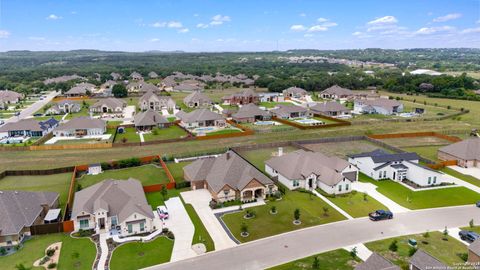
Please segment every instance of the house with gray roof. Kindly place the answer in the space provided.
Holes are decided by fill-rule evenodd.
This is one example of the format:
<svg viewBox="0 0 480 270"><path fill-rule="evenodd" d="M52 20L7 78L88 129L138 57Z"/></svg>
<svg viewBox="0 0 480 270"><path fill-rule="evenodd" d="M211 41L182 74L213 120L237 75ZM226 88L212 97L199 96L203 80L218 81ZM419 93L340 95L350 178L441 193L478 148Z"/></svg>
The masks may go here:
<svg viewBox="0 0 480 270"><path fill-rule="evenodd" d="M27 119L23 119L16 122L10 122L0 127L0 139L10 138L15 140L19 137L42 137L51 132L54 128L58 126L59 122L53 118L43 121L39 121L32 118Z"/></svg>
<svg viewBox="0 0 480 270"><path fill-rule="evenodd" d="M358 154L349 155L349 162L358 167L361 172L370 177L376 180L381 180L388 179L400 182L409 181L420 187L441 185L444 181L444 174L440 172L419 164L419 156L415 153L411 152L399 153L389 153L380 149L372 151Z"/></svg>
<svg viewBox="0 0 480 270"><path fill-rule="evenodd" d="M143 80L143 76L139 73L135 71L131 73L130 76L131 79L136 81L140 81Z"/></svg>
<svg viewBox="0 0 480 270"><path fill-rule="evenodd" d="M278 105L277 107L269 111L273 114L272 115L278 118L285 119L302 118L308 117L312 116L308 109L300 106L294 105Z"/></svg>
<svg viewBox="0 0 480 270"><path fill-rule="evenodd" d="M125 108L127 105L126 101L122 100L123 99L111 98L106 98L104 99L99 99L97 102L90 106L89 111L93 113L122 113Z"/></svg>
<svg viewBox="0 0 480 270"><path fill-rule="evenodd" d="M201 86L200 86L196 84L192 84L184 83L183 82L177 85L173 86L173 90L175 91L184 92L191 92L200 91L202 90Z"/></svg>
<svg viewBox="0 0 480 270"><path fill-rule="evenodd" d="M440 148L438 151L438 158L445 161L448 160L457 160L457 165L465 168L480 167L480 138L476 137L472 137L459 142L454 143Z"/></svg>
<svg viewBox="0 0 480 270"><path fill-rule="evenodd" d="M143 95L139 100L138 104L140 109L143 111L150 109L152 109L156 111L160 111L164 109L172 110L175 109L176 105L175 101L169 96L156 95L153 91L149 91Z"/></svg>
<svg viewBox="0 0 480 270"><path fill-rule="evenodd" d="M148 73L148 77L152 79L158 78L159 77L157 73L153 71L152 71Z"/></svg>
<svg viewBox="0 0 480 270"><path fill-rule="evenodd" d="M4 110L8 108L10 104L14 104L18 103L24 98L22 94L13 91L7 90L0 90L0 109Z"/></svg>
<svg viewBox="0 0 480 270"><path fill-rule="evenodd" d="M81 106L77 101L69 100L61 100L49 108L44 112L48 115L56 115L70 113L77 113L81 110Z"/></svg>
<svg viewBox="0 0 480 270"><path fill-rule="evenodd" d="M237 122L240 123L253 123L257 121L261 121L270 120L271 118L271 114L267 111L261 109L256 105L252 103L249 104L241 106L237 113L232 114L232 119Z"/></svg>
<svg viewBox="0 0 480 270"><path fill-rule="evenodd" d="M188 113L177 115L181 119L180 125L188 129L192 129L200 127L215 127L222 128L226 127L226 121L225 117L217 113L213 112L208 109L197 109Z"/></svg>
<svg viewBox="0 0 480 270"><path fill-rule="evenodd" d="M0 247L8 247L15 246L21 243L25 236L31 235L30 227L34 225L39 225L44 223L44 219L50 209L58 208L59 202L59 194L55 192L34 192L7 190L0 190Z"/></svg>
<svg viewBox="0 0 480 270"><path fill-rule="evenodd" d="M157 93L161 91L158 87L150 83L149 83L142 81L133 81L129 83L126 86L128 93L140 93L140 94L149 92L150 91Z"/></svg>
<svg viewBox="0 0 480 270"><path fill-rule="evenodd" d="M294 86L296 87L290 87L282 91L284 97L300 99L305 99L308 94L308 93L305 89L301 88Z"/></svg>
<svg viewBox="0 0 480 270"><path fill-rule="evenodd" d="M367 100L358 100L358 99L354 101L354 112L357 114L375 114L390 115L403 112L403 104L397 100L382 98Z"/></svg>
<svg viewBox="0 0 480 270"><path fill-rule="evenodd" d="M221 156L199 159L188 165L183 168L184 176L185 180L191 183L192 190L201 189L208 189L215 201L222 202L234 200L248 201L257 198L265 199L267 195L272 194L278 190L273 181L231 149Z"/></svg>
<svg viewBox="0 0 480 270"><path fill-rule="evenodd" d="M87 116L77 117L72 119L65 123L63 123L54 129L53 133L55 137L81 137L88 136L103 135L106 131L106 121L101 119L91 118Z"/></svg>
<svg viewBox="0 0 480 270"><path fill-rule="evenodd" d="M93 90L94 92L96 86L94 84L88 83L81 83L76 85L63 94L68 97L76 97L87 96L88 92L93 93Z"/></svg>
<svg viewBox="0 0 480 270"><path fill-rule="evenodd" d="M341 87L337 85L330 86L332 87L327 88L319 93L319 97L323 99L329 99L340 100L349 99L353 97L355 92L351 90L346 88Z"/></svg>
<svg viewBox="0 0 480 270"><path fill-rule="evenodd" d="M160 228L156 228L153 222L155 218L151 207L147 201L140 181L130 178L127 180L120 180L108 179L78 191L75 194L71 218L74 222L74 230L92 230L96 233L113 232L118 234L122 237L139 234L149 233Z"/></svg>
<svg viewBox="0 0 480 270"><path fill-rule="evenodd" d="M165 128L171 126L172 123L168 121L165 117L161 115L157 112L152 109L148 109L147 111L137 113L134 117L134 124L136 129L140 131L144 131L151 130L154 128Z"/></svg>
<svg viewBox="0 0 480 270"><path fill-rule="evenodd" d="M357 181L358 173L358 169L348 162L337 157L330 157L318 152L306 151L302 149L285 154L283 154L283 149L279 149L278 155L270 159L265 162L265 170L270 176L275 177L284 185L290 189L296 189L300 188L309 189L314 189L319 188L329 194L341 194L351 192L353 184Z"/></svg>
<svg viewBox="0 0 480 270"><path fill-rule="evenodd" d="M118 73L114 72L113 72L111 73L110 74L111 78L115 81L121 80L122 79L122 75Z"/></svg>
<svg viewBox="0 0 480 270"><path fill-rule="evenodd" d="M468 258L467 263L475 265L480 265L480 240L478 239L477 239L468 246Z"/></svg>
<svg viewBox="0 0 480 270"><path fill-rule="evenodd" d="M184 104L188 107L191 108L198 108L210 106L214 103L213 102L208 96L199 91L194 91L183 99Z"/></svg>
<svg viewBox="0 0 480 270"><path fill-rule="evenodd" d="M382 256L375 252L370 255L366 261L360 264L355 267L355 270L401 270L401 268L400 267L395 265L391 262Z"/></svg>
<svg viewBox="0 0 480 270"><path fill-rule="evenodd" d="M428 253L421 249L418 249L413 256L412 255L409 261L410 270L420 270L441 269L449 269L449 267Z"/></svg>
<svg viewBox="0 0 480 270"><path fill-rule="evenodd" d="M348 115L350 111L348 108L341 104L337 102L333 101L323 101L325 102L321 102L314 105L309 108L312 113L319 114L332 117L340 116L344 115Z"/></svg>

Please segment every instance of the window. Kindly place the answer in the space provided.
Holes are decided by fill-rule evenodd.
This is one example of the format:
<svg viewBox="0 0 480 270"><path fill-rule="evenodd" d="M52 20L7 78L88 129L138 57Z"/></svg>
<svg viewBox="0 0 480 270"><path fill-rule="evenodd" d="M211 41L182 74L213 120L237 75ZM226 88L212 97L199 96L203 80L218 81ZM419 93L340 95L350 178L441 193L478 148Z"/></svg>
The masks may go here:
<svg viewBox="0 0 480 270"><path fill-rule="evenodd" d="M348 191L349 189L349 184L346 184L345 190Z"/></svg>
<svg viewBox="0 0 480 270"><path fill-rule="evenodd" d="M111 222L112 226L116 226L118 222L117 217L118 216L115 216L111 217Z"/></svg>
<svg viewBox="0 0 480 270"><path fill-rule="evenodd" d="M380 170L379 174L379 178L382 178L382 172Z"/></svg>
<svg viewBox="0 0 480 270"><path fill-rule="evenodd" d="M80 229L84 229L89 227L89 220L87 219L83 219L79 221L80 225Z"/></svg>
<svg viewBox="0 0 480 270"><path fill-rule="evenodd" d="M386 178L387 176L387 171L383 171L383 178Z"/></svg>
<svg viewBox="0 0 480 270"><path fill-rule="evenodd" d="M132 233L133 231L133 229L132 226L133 228L132 224L129 224L127 225L128 229L128 233Z"/></svg>
<svg viewBox="0 0 480 270"><path fill-rule="evenodd" d="M428 177L428 185L432 184L431 183L431 177Z"/></svg>
<svg viewBox="0 0 480 270"><path fill-rule="evenodd" d="M436 184L437 177L435 175L433 178L433 184Z"/></svg>
<svg viewBox="0 0 480 270"><path fill-rule="evenodd" d="M142 231L142 233L145 229L145 224L146 223L142 222L140 224L140 231Z"/></svg>
<svg viewBox="0 0 480 270"><path fill-rule="evenodd" d="M342 185L339 185L338 187L338 191L341 192L342 190Z"/></svg>
<svg viewBox="0 0 480 270"><path fill-rule="evenodd" d="M297 180L293 180L293 187L295 187L299 186L299 181Z"/></svg>

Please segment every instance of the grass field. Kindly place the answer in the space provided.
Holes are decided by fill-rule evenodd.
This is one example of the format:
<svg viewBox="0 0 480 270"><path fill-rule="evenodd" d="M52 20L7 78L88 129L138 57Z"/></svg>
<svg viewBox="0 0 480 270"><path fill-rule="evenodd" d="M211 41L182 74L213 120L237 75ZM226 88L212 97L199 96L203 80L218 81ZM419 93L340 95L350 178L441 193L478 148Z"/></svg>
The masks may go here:
<svg viewBox="0 0 480 270"><path fill-rule="evenodd" d="M193 237L192 241L192 245L194 244L201 243L205 244L207 252L215 250L214 242L213 241L205 227L191 204L187 204L183 203L189 216L191 220L195 227L194 237Z"/></svg>
<svg viewBox="0 0 480 270"><path fill-rule="evenodd" d="M312 266L315 257L317 257L320 263L320 270L351 270L355 268L353 267L362 261L358 258L353 259L348 251L342 249L338 249L304 258L297 260L281 265L270 268L267 270L315 270Z"/></svg>
<svg viewBox="0 0 480 270"><path fill-rule="evenodd" d="M369 152L378 149L382 149L388 152L389 151L368 141L364 140L359 140L357 141L338 142L334 142L311 144L303 144L303 146L311 150L316 152L320 152L328 156L336 156L343 159L346 159L347 155L363 153L364 152Z"/></svg>
<svg viewBox="0 0 480 270"><path fill-rule="evenodd" d="M87 238L75 239L66 234L52 234L39 236L35 236L25 242L23 247L20 250L13 254L5 257L0 257L0 269L5 270L14 270L16 265L21 264L30 269L35 261L45 256L45 249L51 244L58 242L62 242L62 249L61 247L58 269L70 269L83 270L92 269L93 264L96 254L96 249L94 243ZM37 269L45 269L41 267L36 268Z"/></svg>
<svg viewBox="0 0 480 270"><path fill-rule="evenodd" d="M83 188L93 185L106 179L126 180L131 177L140 181L143 186L168 183L169 181L167 176L164 170L159 166L151 164L137 167L133 167L121 169L111 170L106 170L102 173L97 175L83 175L81 178L77 179L77 184L81 184Z"/></svg>
<svg viewBox="0 0 480 270"><path fill-rule="evenodd" d="M444 139L432 136L424 136L422 137L415 137L397 138L383 139L379 140L390 145L395 146L400 148L409 147L432 146L442 146L447 145L453 143L449 141Z"/></svg>
<svg viewBox="0 0 480 270"><path fill-rule="evenodd" d="M193 162L180 162L178 163L170 162L166 164L170 172L177 183L183 182L185 181L183 175L183 168L188 165L192 163Z"/></svg>
<svg viewBox="0 0 480 270"><path fill-rule="evenodd" d="M373 198L367 195L365 201L363 193L353 191L353 192L349 193L345 195L338 195L334 197L326 197L336 205L353 217L361 217L368 216L369 213L379 209L389 209Z"/></svg>
<svg viewBox="0 0 480 270"><path fill-rule="evenodd" d="M410 209L421 209L430 208L451 206L473 204L480 199L480 194L464 187L456 187L432 190L416 191L412 191L400 184L390 180L377 181L361 173L359 175L359 180L363 182L369 182L377 186L377 191L403 206Z"/></svg>
<svg viewBox="0 0 480 270"><path fill-rule="evenodd" d="M241 130L233 128L226 128L224 129L212 132L206 133L206 136L218 135L225 134L239 133L242 132Z"/></svg>
<svg viewBox="0 0 480 270"><path fill-rule="evenodd" d="M256 217L251 219L245 219L242 217L246 214L245 210L238 212L227 214L222 217L223 220L235 237L242 242L246 242L286 232L316 225L328 223L345 219L342 215L316 196L297 191L287 191L282 200L269 202L265 205L250 208L247 210L256 212ZM299 226L292 223L294 219L294 209L300 209L301 214L300 219L302 223ZM249 237L243 237L240 235L242 222L248 226ZM270 210L272 206L276 206L278 213L274 215L270 214ZM324 215L323 207L328 207L328 216Z"/></svg>
<svg viewBox="0 0 480 270"><path fill-rule="evenodd" d="M72 175L72 173L62 173L64 174L59 174L36 176L8 176L0 180L0 190L10 190L33 191L39 191L56 192L60 194L59 203L61 207L67 202L68 192Z"/></svg>
<svg viewBox="0 0 480 270"><path fill-rule="evenodd" d="M115 138L115 143L122 143L125 137L127 143L136 142L140 142L140 136L136 133L136 129L133 127L129 127L124 129L124 133L118 133L117 131L117 134Z"/></svg>
<svg viewBox="0 0 480 270"><path fill-rule="evenodd" d="M264 172L265 170L265 161L274 157L274 154L278 153L278 148L264 148L260 149L252 150L247 150L239 152L240 156L241 155L259 169ZM284 154L298 150L297 148L289 146L285 147L283 147L283 152Z"/></svg>
<svg viewBox="0 0 480 270"><path fill-rule="evenodd" d="M162 263L169 262L173 248L174 241L164 237L159 237L152 241L143 243L139 242L133 242L124 244L116 248L113 252L110 263L110 268L115 269L134 270Z"/></svg>
<svg viewBox="0 0 480 270"><path fill-rule="evenodd" d="M367 243L364 245L372 251L376 252L383 256L392 262L402 267L407 266L409 258L408 254L410 247L407 240L412 238L416 240L418 247L436 258L446 264L452 266L455 264L464 264L463 260L457 255L460 253L467 253L467 246L450 236L447 237L448 241L443 240L443 234L439 232L429 232L429 237L425 238L423 234L409 235L393 238ZM397 240L398 249L397 252L393 252L388 249L393 240ZM428 244L422 242L427 240Z"/></svg>
<svg viewBox="0 0 480 270"><path fill-rule="evenodd" d="M176 125L169 126L171 127L161 129L157 128L153 131L147 134L144 134L144 140L147 141L164 140L181 138L186 136L187 132L183 130L183 129Z"/></svg>
<svg viewBox="0 0 480 270"><path fill-rule="evenodd" d="M435 146L425 146L407 147L403 147L402 149L408 152L414 152L421 156L422 157L429 159L433 161L438 161L437 154L438 149L442 147L443 146L437 146L433 145Z"/></svg>

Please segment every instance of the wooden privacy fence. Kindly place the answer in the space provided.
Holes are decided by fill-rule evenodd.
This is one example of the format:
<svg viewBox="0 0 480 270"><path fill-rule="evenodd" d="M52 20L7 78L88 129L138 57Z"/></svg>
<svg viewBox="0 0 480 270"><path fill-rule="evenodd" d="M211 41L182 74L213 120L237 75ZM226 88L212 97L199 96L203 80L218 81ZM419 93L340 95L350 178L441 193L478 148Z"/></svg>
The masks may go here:
<svg viewBox="0 0 480 270"><path fill-rule="evenodd" d="M317 114L314 114L315 117L321 118L332 121L336 122L336 123L320 125L304 125L288 120L280 118L275 117L271 118L275 121L303 130L311 129L315 129L330 128L335 127L348 126L352 124L348 121L343 120Z"/></svg>
<svg viewBox="0 0 480 270"><path fill-rule="evenodd" d="M67 145L69 144L63 145L49 145L29 146L29 150L33 151L52 150L56 150L77 149L101 149L112 148L112 144L113 143L109 142L108 143L104 143L86 144L75 144Z"/></svg>
<svg viewBox="0 0 480 270"><path fill-rule="evenodd" d="M414 132L412 133L404 133L382 134L372 134L367 136L374 139L382 139L403 138L424 137L435 137L450 141L451 142L457 142L461 141L461 139L457 137L443 134L435 132Z"/></svg>
<svg viewBox="0 0 480 270"><path fill-rule="evenodd" d="M44 224L34 225L30 226L30 231L32 235L36 235L49 234L55 233L64 232L64 227L63 222L57 222L59 223L54 223Z"/></svg>
<svg viewBox="0 0 480 270"><path fill-rule="evenodd" d="M242 132L237 132L224 134L210 135L194 137L198 140L220 139L226 138L230 138L248 136L253 135L255 132L251 129L242 126L230 120L227 120L227 124L228 123L233 126L242 130Z"/></svg>

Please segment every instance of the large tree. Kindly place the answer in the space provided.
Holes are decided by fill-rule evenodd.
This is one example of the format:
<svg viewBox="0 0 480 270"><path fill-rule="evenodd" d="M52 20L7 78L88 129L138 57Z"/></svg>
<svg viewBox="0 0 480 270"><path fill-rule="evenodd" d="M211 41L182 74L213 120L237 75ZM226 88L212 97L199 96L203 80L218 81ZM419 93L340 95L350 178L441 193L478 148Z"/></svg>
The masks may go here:
<svg viewBox="0 0 480 270"><path fill-rule="evenodd" d="M115 84L112 89L112 94L115 96L113 97L120 98L127 97L128 93L128 92L126 88L123 84Z"/></svg>

